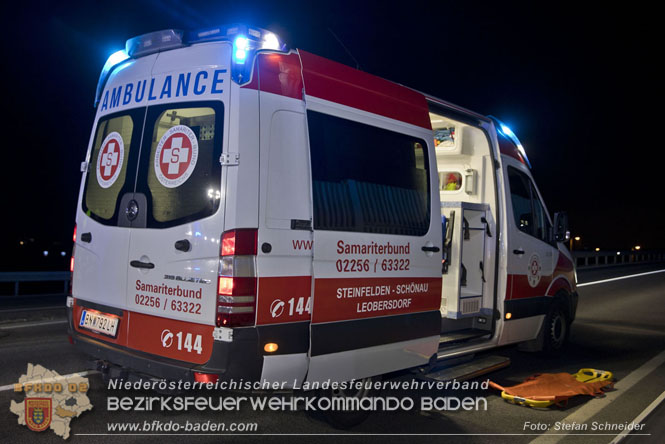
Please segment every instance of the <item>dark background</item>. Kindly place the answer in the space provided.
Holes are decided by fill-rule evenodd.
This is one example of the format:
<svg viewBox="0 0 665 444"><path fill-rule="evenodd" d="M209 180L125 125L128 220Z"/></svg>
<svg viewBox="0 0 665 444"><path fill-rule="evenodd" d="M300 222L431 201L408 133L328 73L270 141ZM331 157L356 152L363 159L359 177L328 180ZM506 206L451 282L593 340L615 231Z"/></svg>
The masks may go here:
<svg viewBox="0 0 665 444"><path fill-rule="evenodd" d="M3 64L2 229L0 271L19 269L67 269L80 177L79 166L85 155L95 112L92 106L97 80L105 60L131 37L163 28L190 29L239 21L273 30L293 48L299 48L351 65L355 65L328 29L334 30L364 70L485 114L496 115L510 126L522 141L533 166L533 172L550 212L568 209L573 236L583 238L576 248L627 249L639 244L644 249L665 248L661 150L657 76L662 76L662 68L656 69L657 60L662 58L662 27L655 11L635 3L621 5L549 2L340 2L292 2L138 0L118 1L17 2L3 8L2 48Z"/></svg>

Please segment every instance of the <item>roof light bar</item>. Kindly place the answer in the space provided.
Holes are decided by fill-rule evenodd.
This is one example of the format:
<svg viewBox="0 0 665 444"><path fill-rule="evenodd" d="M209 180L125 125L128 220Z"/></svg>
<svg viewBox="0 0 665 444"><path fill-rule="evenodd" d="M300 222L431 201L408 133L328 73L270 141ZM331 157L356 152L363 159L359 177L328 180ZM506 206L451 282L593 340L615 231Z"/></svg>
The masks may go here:
<svg viewBox="0 0 665 444"><path fill-rule="evenodd" d="M279 38L276 34L267 30L260 28L250 27L240 24L229 25L203 29L188 33L186 41L189 44L212 41L229 41L233 42L232 64L231 74L234 81L241 84L249 81L251 75L252 63L257 52L264 50L275 51L286 51L287 47Z"/></svg>
<svg viewBox="0 0 665 444"><path fill-rule="evenodd" d="M131 58L137 58L162 51L178 48L193 44L214 41L229 41L233 43L233 52L231 73L234 81L241 84L249 81L254 58L258 51L287 51L287 47L276 34L261 28L249 27L245 25L237 24L214 27L185 32L178 29L169 29L152 32L126 40L125 50L119 51L111 55L104 66L98 82L94 106L96 107L99 101L105 85L111 72L122 63Z"/></svg>
<svg viewBox="0 0 665 444"><path fill-rule="evenodd" d="M131 57L136 58L157 52L185 46L183 39L184 34L182 30L174 29L167 29L141 35L127 40L126 45L126 53Z"/></svg>

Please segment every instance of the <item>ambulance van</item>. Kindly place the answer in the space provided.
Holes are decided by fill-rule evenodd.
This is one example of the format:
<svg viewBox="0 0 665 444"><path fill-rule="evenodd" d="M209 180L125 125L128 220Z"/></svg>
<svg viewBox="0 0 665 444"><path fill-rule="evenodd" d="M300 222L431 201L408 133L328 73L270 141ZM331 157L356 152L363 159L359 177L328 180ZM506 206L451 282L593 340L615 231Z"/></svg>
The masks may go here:
<svg viewBox="0 0 665 444"><path fill-rule="evenodd" d="M203 381L227 380L300 382L359 380L517 342L555 352L563 346L575 315L577 299L574 263L564 244L568 237L565 213L551 217L532 177L526 152L513 132L499 121L406 87L301 50L287 48L275 33L238 24L195 31L163 30L127 40L126 49L112 55L102 70L95 101L96 115L82 171L72 255L72 290L67 302L71 343L100 362L100 369L174 380Z"/></svg>

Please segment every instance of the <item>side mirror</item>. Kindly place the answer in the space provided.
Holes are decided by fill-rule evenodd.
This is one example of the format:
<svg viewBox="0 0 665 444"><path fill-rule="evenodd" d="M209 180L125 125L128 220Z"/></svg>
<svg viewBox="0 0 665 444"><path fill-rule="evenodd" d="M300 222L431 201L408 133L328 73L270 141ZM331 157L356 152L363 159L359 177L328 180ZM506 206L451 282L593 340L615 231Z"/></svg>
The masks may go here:
<svg viewBox="0 0 665 444"><path fill-rule="evenodd" d="M568 217L566 212L557 212L554 216L554 237L557 242L564 242L570 240L570 233L568 227Z"/></svg>

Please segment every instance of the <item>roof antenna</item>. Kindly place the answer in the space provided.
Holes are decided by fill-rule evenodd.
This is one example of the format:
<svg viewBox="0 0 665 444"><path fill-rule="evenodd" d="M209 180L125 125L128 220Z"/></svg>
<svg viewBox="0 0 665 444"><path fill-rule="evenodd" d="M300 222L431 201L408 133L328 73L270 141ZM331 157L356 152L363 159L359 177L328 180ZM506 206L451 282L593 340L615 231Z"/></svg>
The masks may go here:
<svg viewBox="0 0 665 444"><path fill-rule="evenodd" d="M361 66L357 60L343 43L330 27L327 27L328 30L333 36L344 50L355 63L356 65L356 69L361 70L362 70Z"/></svg>

